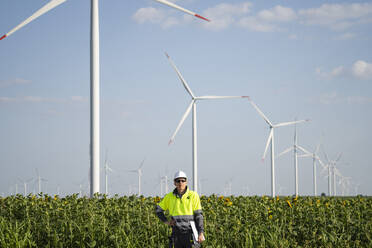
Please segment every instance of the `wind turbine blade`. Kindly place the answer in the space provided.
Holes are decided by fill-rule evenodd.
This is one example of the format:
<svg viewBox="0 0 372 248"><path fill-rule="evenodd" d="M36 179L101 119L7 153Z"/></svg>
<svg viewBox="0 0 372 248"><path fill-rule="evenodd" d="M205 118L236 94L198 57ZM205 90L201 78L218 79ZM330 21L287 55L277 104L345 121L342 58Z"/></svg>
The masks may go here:
<svg viewBox="0 0 372 248"><path fill-rule="evenodd" d="M41 8L28 18L10 31L6 34L1 37L0 36L0 40L1 40L9 36L15 32L19 29L26 25L35 19L39 17L45 13L56 7L66 1L67 0L52 0Z"/></svg>
<svg viewBox="0 0 372 248"><path fill-rule="evenodd" d="M343 176L337 168L334 168L334 171L337 176L342 177L343 177Z"/></svg>
<svg viewBox="0 0 372 248"><path fill-rule="evenodd" d="M314 153L317 154L319 150L321 144L319 143L316 148L316 149Z"/></svg>
<svg viewBox="0 0 372 248"><path fill-rule="evenodd" d="M316 157L316 158L320 164L323 168L326 168L326 166L322 161L322 159L321 161L319 157Z"/></svg>
<svg viewBox="0 0 372 248"><path fill-rule="evenodd" d="M277 158L291 151L292 149L293 151L293 147L294 146L290 147L285 150L276 156L276 158Z"/></svg>
<svg viewBox="0 0 372 248"><path fill-rule="evenodd" d="M301 155L296 156L300 158L305 157L312 157L312 154L304 154L302 155Z"/></svg>
<svg viewBox="0 0 372 248"><path fill-rule="evenodd" d="M300 123L309 121L309 119L305 119L307 120L301 120L297 121L287 122L281 123L274 125L274 127L278 127L291 125Z"/></svg>
<svg viewBox="0 0 372 248"><path fill-rule="evenodd" d="M172 66L176 72L182 83L183 83L184 87L189 94L190 94L192 98L195 98L195 96L191 90L187 83L179 71L170 57L166 52L165 54L166 56L170 62Z"/></svg>
<svg viewBox="0 0 372 248"><path fill-rule="evenodd" d="M264 160L268 149L269 144L272 139L273 133L273 128L271 128L270 132L266 145L265 150L263 155L262 160Z"/></svg>
<svg viewBox="0 0 372 248"><path fill-rule="evenodd" d="M216 99L223 99L238 98L248 98L248 96L199 96L201 97L196 97L197 100L201 100Z"/></svg>
<svg viewBox="0 0 372 248"><path fill-rule="evenodd" d="M177 9L186 13L194 16L204 20L210 22L210 20L195 13L191 11L181 7L173 3L169 2L165 0L154 0L160 3L164 4L173 8Z"/></svg>
<svg viewBox="0 0 372 248"><path fill-rule="evenodd" d="M251 99L249 96L248 99L252 105L261 116L267 123L269 125L271 126L269 127L273 127L272 123L269 120L257 106Z"/></svg>
<svg viewBox="0 0 372 248"><path fill-rule="evenodd" d="M326 154L324 150L323 151L323 152L325 156L327 162L327 166L330 162L328 158L328 155Z"/></svg>
<svg viewBox="0 0 372 248"><path fill-rule="evenodd" d="M299 149L300 150L306 154L307 155L311 155L313 154L301 146L297 145L297 149L298 147Z"/></svg>
<svg viewBox="0 0 372 248"><path fill-rule="evenodd" d="M335 161L336 162L338 162L341 158L342 154L341 152Z"/></svg>
<svg viewBox="0 0 372 248"><path fill-rule="evenodd" d="M143 166L146 158L144 158L140 165L141 166L137 169L141 169Z"/></svg>
<svg viewBox="0 0 372 248"><path fill-rule="evenodd" d="M176 135L186 118L189 114L195 101L196 100L192 100L189 106L184 114L181 119L177 127L168 144L169 145L173 142Z"/></svg>

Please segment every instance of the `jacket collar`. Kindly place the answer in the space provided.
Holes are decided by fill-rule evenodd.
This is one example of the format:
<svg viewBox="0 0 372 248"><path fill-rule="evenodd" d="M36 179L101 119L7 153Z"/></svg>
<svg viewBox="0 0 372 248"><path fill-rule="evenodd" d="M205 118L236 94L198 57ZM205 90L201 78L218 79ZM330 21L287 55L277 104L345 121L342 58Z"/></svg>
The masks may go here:
<svg viewBox="0 0 372 248"><path fill-rule="evenodd" d="M177 189L176 187L173 191L173 194L177 197L182 198L182 196L187 194L189 191L188 185L187 187L186 185L186 189L184 193L183 194L179 194L177 190Z"/></svg>

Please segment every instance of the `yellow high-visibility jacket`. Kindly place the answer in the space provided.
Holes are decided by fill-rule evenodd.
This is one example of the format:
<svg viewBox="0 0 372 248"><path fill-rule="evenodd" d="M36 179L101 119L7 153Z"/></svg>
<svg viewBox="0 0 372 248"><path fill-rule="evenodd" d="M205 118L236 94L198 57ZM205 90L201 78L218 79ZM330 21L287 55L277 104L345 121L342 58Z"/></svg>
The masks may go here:
<svg viewBox="0 0 372 248"><path fill-rule="evenodd" d="M176 221L175 227L175 231L180 233L191 232L190 220L194 220L199 234L204 231L203 222L203 217L201 205L199 196L196 192L192 191L187 188L185 193L180 197L176 189L172 192L168 193L163 199L156 207L156 213L160 219L164 222L168 221L167 220L164 214L165 211L169 211L169 215Z"/></svg>

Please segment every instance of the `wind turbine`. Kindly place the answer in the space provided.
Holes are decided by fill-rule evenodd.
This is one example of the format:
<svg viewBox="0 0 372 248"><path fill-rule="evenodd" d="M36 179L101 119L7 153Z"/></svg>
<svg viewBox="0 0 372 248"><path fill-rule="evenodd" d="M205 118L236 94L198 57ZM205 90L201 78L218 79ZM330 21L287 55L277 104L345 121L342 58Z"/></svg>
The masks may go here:
<svg viewBox="0 0 372 248"><path fill-rule="evenodd" d="M35 169L36 171L37 179L34 181L37 181L38 185L38 193L41 193L41 181L45 182L49 181L47 179L41 178L39 172L37 168Z"/></svg>
<svg viewBox="0 0 372 248"><path fill-rule="evenodd" d="M142 168L144 164L145 159L143 159L143 160L138 168L139 169L133 170L128 170L126 171L131 172L138 173L138 196L141 196L141 182L142 172Z"/></svg>
<svg viewBox="0 0 372 248"><path fill-rule="evenodd" d="M199 194L200 196L204 194L203 193L205 194L205 191L204 193L202 189L203 189L202 185L203 186L205 181L209 181L208 180L207 178L202 178L201 180L200 178L198 183L199 189Z"/></svg>
<svg viewBox="0 0 372 248"><path fill-rule="evenodd" d="M31 179L25 180L18 179L19 181L23 183L24 187L24 196L27 196L27 184L31 182L32 180L33 182L33 178L29 178Z"/></svg>
<svg viewBox="0 0 372 248"><path fill-rule="evenodd" d="M347 186L348 188L350 185L350 183L351 177L346 177L342 175L340 171L336 168L335 169L335 173L339 178L339 183L337 183L341 186L342 190L342 196L345 196L345 192ZM348 191L349 193L349 190Z"/></svg>
<svg viewBox="0 0 372 248"><path fill-rule="evenodd" d="M315 197L317 194L317 188L316 171L316 161L318 161L320 165L324 168L327 166L322 162L317 154L320 146L320 143L316 148L314 152L312 153L307 150L301 146L298 146L298 148L306 154L298 156L301 157L312 157L313 161L313 193Z"/></svg>
<svg viewBox="0 0 372 248"><path fill-rule="evenodd" d="M289 122L285 122L273 125L270 121L250 98L248 98L248 99L252 105L263 119L264 119L269 126L270 130L270 132L262 159L263 162L266 155L268 148L270 142L271 144L271 193L272 197L275 197L275 170L274 143L274 129L279 127L291 125L304 122L309 121L308 119L304 120L295 121Z"/></svg>
<svg viewBox="0 0 372 248"><path fill-rule="evenodd" d="M359 183L353 183L355 195L357 196L358 194L358 190L361 184Z"/></svg>
<svg viewBox="0 0 372 248"><path fill-rule="evenodd" d="M298 196L298 148L299 148L297 144L297 128L295 124L294 142L294 145L288 148L276 156L276 158L277 158L293 150L294 152L294 162L295 180L295 196Z"/></svg>
<svg viewBox="0 0 372 248"><path fill-rule="evenodd" d="M113 172L113 170L109 167L108 162L107 153L107 149L106 151L105 160L104 164L105 178L105 194L108 195L108 174L109 172Z"/></svg>
<svg viewBox="0 0 372 248"><path fill-rule="evenodd" d="M324 153L327 163L326 165L328 170L328 188L329 196L335 196L336 194L335 171L336 165L340 159L342 155L342 153L340 153L338 157L334 160L329 160L327 155L324 151ZM332 190L332 176L333 178L333 193Z"/></svg>
<svg viewBox="0 0 372 248"><path fill-rule="evenodd" d="M165 53L170 63L176 72L184 87L191 97L191 103L182 117L176 129L169 142L170 145L174 140L177 133L181 127L184 122L186 118L190 113L192 108L192 147L193 169L193 190L198 193L198 189L197 185L198 183L197 162L197 137L196 114L196 102L199 100L225 99L234 98L243 98L248 96L196 96L191 90L189 86L177 68L172 60L167 53Z"/></svg>
<svg viewBox="0 0 372 248"><path fill-rule="evenodd" d="M227 196L231 196L232 194L232 184L233 178L231 178L227 181L226 182L224 188L224 195Z"/></svg>
<svg viewBox="0 0 372 248"><path fill-rule="evenodd" d="M164 191L166 195L169 191L168 178L168 176L166 175L162 177L162 183L164 183ZM162 185L161 186L162 188Z"/></svg>
<svg viewBox="0 0 372 248"><path fill-rule="evenodd" d="M90 174L90 197L93 197L95 193L100 193L100 177L99 179L100 161L100 120L100 82L99 43L99 0L91 0L91 16L90 23L91 27L90 38L90 80L91 78L90 87L90 151L91 155ZM1 40L9 36L21 28L42 15L65 2L67 0L51 0L27 19L21 23L4 35L0 37ZM158 2L207 21L209 20L193 12L165 0L154 0Z"/></svg>

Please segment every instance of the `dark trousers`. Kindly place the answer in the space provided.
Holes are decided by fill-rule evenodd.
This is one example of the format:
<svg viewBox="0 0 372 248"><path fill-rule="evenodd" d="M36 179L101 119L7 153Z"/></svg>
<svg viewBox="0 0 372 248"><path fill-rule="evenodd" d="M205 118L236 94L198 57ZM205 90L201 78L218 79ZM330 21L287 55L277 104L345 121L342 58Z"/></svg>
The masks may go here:
<svg viewBox="0 0 372 248"><path fill-rule="evenodd" d="M193 242L193 238L191 233L182 234L180 233L174 234L176 233L172 233L172 237L173 246L169 246L171 247L178 248L192 248Z"/></svg>

